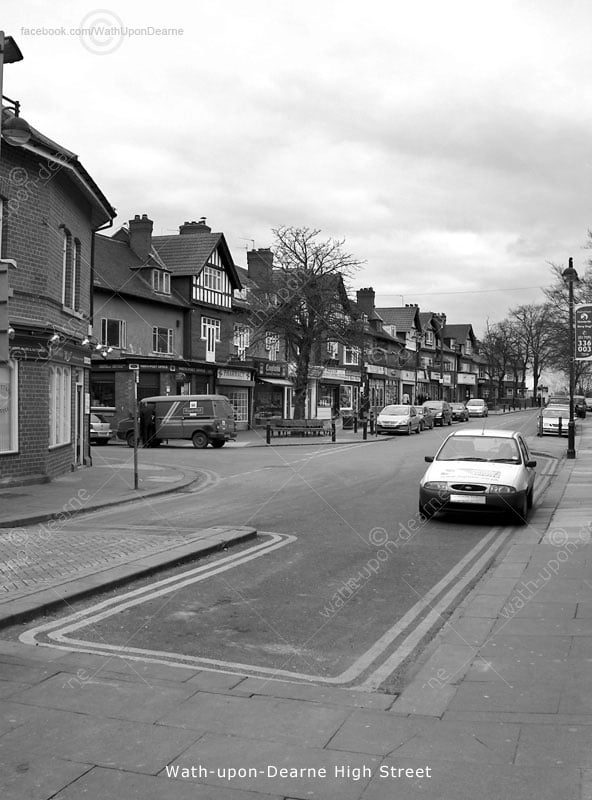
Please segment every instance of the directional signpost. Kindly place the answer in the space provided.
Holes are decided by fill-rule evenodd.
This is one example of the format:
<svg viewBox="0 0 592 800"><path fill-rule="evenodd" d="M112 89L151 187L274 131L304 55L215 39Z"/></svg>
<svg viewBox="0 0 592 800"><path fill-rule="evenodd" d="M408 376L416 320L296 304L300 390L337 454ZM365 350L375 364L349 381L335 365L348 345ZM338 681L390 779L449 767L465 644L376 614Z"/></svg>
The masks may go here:
<svg viewBox="0 0 592 800"><path fill-rule="evenodd" d="M585 361L592 360L592 304L579 304L575 306L575 360Z"/></svg>

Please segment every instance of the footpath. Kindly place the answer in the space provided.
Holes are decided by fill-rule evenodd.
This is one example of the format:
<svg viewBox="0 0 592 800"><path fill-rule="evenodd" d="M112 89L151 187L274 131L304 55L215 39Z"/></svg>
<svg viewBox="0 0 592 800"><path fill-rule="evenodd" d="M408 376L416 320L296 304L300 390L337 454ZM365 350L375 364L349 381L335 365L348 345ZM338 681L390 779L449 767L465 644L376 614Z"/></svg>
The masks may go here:
<svg viewBox="0 0 592 800"><path fill-rule="evenodd" d="M2 800L194 800L416 800L502 800L592 800L592 421L577 424L576 459L560 458L553 482L536 504L527 526L515 528L509 544L448 620L410 672L386 693L312 685L154 663L24 644L15 637L0 640L0 793ZM0 489L0 558L1 564L0 627L20 619L34 608L46 608L51 595L67 597L124 577L125 569L142 570L255 536L253 529L216 528L157 541L130 532L128 547L95 533L68 538L65 524L85 505L125 502L138 494L119 477L115 482L94 467L43 486ZM190 488L195 476L153 468L142 475L145 500L153 493ZM533 449L565 455L565 442L545 437Z"/></svg>

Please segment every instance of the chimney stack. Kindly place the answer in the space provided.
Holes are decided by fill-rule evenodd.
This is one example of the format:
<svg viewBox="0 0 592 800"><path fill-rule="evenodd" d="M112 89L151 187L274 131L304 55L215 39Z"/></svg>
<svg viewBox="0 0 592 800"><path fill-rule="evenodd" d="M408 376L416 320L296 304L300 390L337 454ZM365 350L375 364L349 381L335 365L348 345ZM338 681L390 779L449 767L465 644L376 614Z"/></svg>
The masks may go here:
<svg viewBox="0 0 592 800"><path fill-rule="evenodd" d="M370 319L374 318L375 304L375 290L371 287L370 287L357 290L356 295L357 303L363 313Z"/></svg>
<svg viewBox="0 0 592 800"><path fill-rule="evenodd" d="M273 254L270 248L258 248L260 249L247 251L248 277L261 288L271 288L272 280L273 258Z"/></svg>
<svg viewBox="0 0 592 800"><path fill-rule="evenodd" d="M201 217L199 221L193 221L189 222L187 221L179 227L179 235L190 235L207 233L211 233L211 227L206 224L206 217Z"/></svg>
<svg viewBox="0 0 592 800"><path fill-rule="evenodd" d="M129 228L130 246L133 252L143 261L147 261L152 247L152 241L153 221L149 219L147 215L143 214L141 218L136 214L134 219L129 221Z"/></svg>

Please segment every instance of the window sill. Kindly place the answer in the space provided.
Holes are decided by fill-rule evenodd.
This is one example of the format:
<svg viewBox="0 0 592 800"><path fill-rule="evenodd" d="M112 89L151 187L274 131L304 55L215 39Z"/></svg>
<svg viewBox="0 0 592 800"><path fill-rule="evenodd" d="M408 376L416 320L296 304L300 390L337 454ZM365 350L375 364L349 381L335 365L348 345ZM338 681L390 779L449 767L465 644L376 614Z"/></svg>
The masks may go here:
<svg viewBox="0 0 592 800"><path fill-rule="evenodd" d="M62 311L67 314L81 320L81 321L85 319L85 315L81 312L67 306L62 305Z"/></svg>

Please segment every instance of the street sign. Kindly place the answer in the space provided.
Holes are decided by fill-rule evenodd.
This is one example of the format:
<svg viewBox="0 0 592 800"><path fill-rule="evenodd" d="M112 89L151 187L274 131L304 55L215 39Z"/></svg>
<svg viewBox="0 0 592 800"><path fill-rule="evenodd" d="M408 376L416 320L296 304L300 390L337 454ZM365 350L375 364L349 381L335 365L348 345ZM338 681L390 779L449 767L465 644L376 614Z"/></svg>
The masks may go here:
<svg viewBox="0 0 592 800"><path fill-rule="evenodd" d="M592 304L579 304L575 306L575 360L592 360Z"/></svg>

